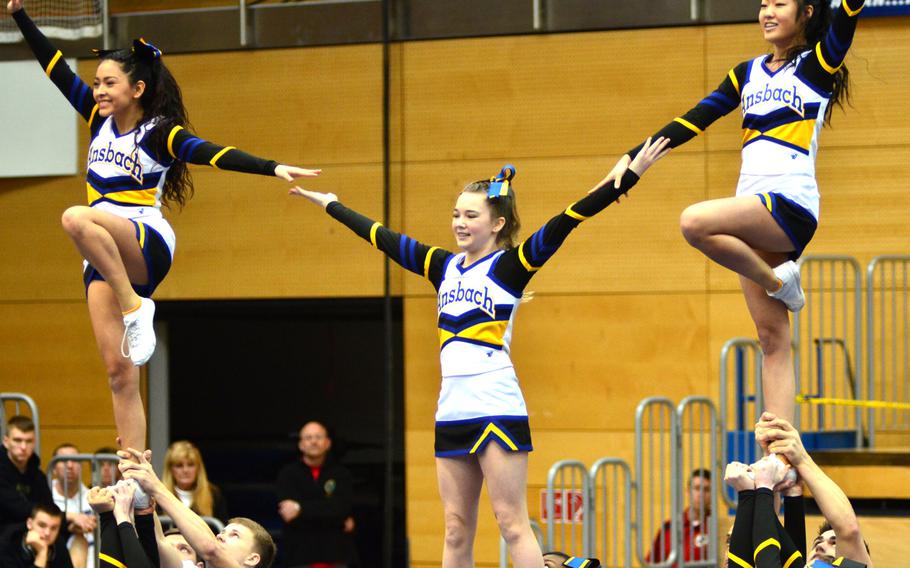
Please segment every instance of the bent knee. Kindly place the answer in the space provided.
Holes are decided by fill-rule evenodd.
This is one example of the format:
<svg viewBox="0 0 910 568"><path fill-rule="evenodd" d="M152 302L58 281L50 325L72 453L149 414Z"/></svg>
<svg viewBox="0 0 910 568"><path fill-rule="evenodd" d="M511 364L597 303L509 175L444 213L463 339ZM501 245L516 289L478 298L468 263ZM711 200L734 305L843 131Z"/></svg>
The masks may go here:
<svg viewBox="0 0 910 568"><path fill-rule="evenodd" d="M68 234L72 235L79 234L89 221L88 216L92 208L85 206L72 206L64 211L61 218L61 223L64 229Z"/></svg>
<svg viewBox="0 0 910 568"><path fill-rule="evenodd" d="M502 536L507 543L513 543L520 539L525 531L525 525L530 527L526 519L522 519L512 511L493 511Z"/></svg>
<svg viewBox="0 0 910 568"><path fill-rule="evenodd" d="M695 204L686 208L680 215L680 229L684 237L691 245L696 246L702 242L710 234L707 221L707 218L699 204Z"/></svg>

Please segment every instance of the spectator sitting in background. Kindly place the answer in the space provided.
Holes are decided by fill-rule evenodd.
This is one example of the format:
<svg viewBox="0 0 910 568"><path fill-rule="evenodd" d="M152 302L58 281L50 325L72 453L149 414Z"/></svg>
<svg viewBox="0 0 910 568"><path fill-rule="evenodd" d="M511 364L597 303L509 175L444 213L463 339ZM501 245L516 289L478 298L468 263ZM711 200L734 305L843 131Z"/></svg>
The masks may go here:
<svg viewBox="0 0 910 568"><path fill-rule="evenodd" d="M692 472L688 485L689 501L689 507L684 510L682 515L683 535L683 560L687 562L702 561L707 558L709 540L707 532L708 528L708 520L711 514L711 472L707 469L697 469ZM648 561L654 563L663 562L670 557L671 547L671 522L669 518L662 526L653 543L651 550L646 557ZM677 567L678 562L672 566Z"/></svg>
<svg viewBox="0 0 910 568"><path fill-rule="evenodd" d="M51 487L54 502L64 513L68 529L71 534L66 543L74 567L82 567L91 568L94 564L94 530L97 522L87 498L88 488L82 484L82 463L75 461L57 461L54 466L54 480ZM55 457L78 454L79 450L74 444L64 443L55 448L53 455Z"/></svg>
<svg viewBox="0 0 910 568"><path fill-rule="evenodd" d="M35 504L28 515L25 523L8 525L0 533L0 565L4 568L73 568L69 554L60 550L61 546L59 536L64 516L57 506L52 504Z"/></svg>
<svg viewBox="0 0 910 568"><path fill-rule="evenodd" d="M121 478L117 465L120 459L108 461L107 460L99 462L99 476L98 483L92 483L102 487L108 487L117 483ZM93 453L97 454L105 454L116 455L118 449L111 447L100 447Z"/></svg>
<svg viewBox="0 0 910 568"><path fill-rule="evenodd" d="M35 425L31 418L16 415L9 419L3 441L5 451L0 451L0 524L12 523L23 526L32 513L33 505L40 504L47 506L53 505L53 500L46 476L41 470L39 457L35 453Z"/></svg>
<svg viewBox="0 0 910 568"><path fill-rule="evenodd" d="M188 441L176 441L170 445L165 456L162 480L167 489L180 498L181 502L199 515L206 517L213 517L223 522L227 521L228 515L226 503L218 487L211 483L208 478L201 454L197 447Z"/></svg>

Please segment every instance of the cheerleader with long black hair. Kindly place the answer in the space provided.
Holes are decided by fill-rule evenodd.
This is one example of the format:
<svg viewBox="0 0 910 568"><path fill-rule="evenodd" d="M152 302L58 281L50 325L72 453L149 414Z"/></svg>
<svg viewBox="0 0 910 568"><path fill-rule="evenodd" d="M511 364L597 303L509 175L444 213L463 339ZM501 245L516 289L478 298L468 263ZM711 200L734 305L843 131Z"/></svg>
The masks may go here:
<svg viewBox="0 0 910 568"><path fill-rule="evenodd" d="M98 52L100 60L92 87L84 83L62 59L62 55L39 30L23 9L22 0L8 0L7 7L46 74L87 123L91 134L86 185L88 205L71 207L63 213L62 225L84 258L84 276L89 313L96 341L108 374L113 397L114 418L123 447L146 448L146 420L140 395L138 367L150 359L155 347L152 294L170 269L176 241L172 228L160 212L161 204L183 205L194 191L186 163L209 165L215 168L277 177L287 181L317 175L320 170L307 170L259 158L230 147L219 146L192 135L178 84L161 59L160 50L141 39L134 41L131 49Z"/></svg>
<svg viewBox="0 0 910 568"><path fill-rule="evenodd" d="M532 448L527 410L510 357L510 343L514 318L528 282L581 222L601 211L632 187L648 167L666 153L667 140L646 141L617 188L605 183L547 222L525 241L515 244L520 226L512 180L516 170L508 164L497 177L468 184L459 195L452 211L452 228L459 254L429 246L388 229L341 204L334 195L295 188L291 191L326 209L327 213L405 268L427 279L436 288L442 381L435 421L435 449L438 485L445 512L445 540L442 564L444 568L473 566L473 547L481 486L485 481L501 534L509 546L513 567L540 568L543 558L529 523L526 499L527 479L527 454Z"/></svg>
<svg viewBox="0 0 910 568"><path fill-rule="evenodd" d="M741 286L760 341L763 354L763 389L766 408L792 421L795 411L795 385L788 311L798 312L805 302L796 261L816 231L819 212L819 191L814 173L820 130L829 122L834 105L843 107L849 95L849 75L844 63L865 0L844 0L833 15L830 0L762 0L758 18L764 38L770 43L773 52L741 63L731 70L718 88L685 114L675 119L654 135L668 137L673 148L694 138L712 123L740 106L743 113L742 167L735 197L704 201L688 207L681 215L681 229L688 242L715 262L739 274ZM618 181L641 146L624 155L604 181Z"/></svg>

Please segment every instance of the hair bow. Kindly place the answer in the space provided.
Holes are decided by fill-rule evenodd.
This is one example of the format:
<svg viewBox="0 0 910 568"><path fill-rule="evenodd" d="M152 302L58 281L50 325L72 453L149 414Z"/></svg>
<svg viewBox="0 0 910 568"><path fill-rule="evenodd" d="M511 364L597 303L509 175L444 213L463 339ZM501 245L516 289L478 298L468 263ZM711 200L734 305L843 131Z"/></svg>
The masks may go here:
<svg viewBox="0 0 910 568"><path fill-rule="evenodd" d="M490 178L490 186L488 190L488 197L489 199L507 196L510 189L510 181L516 175L516 170L514 166L510 164L506 164L502 169L498 175Z"/></svg>
<svg viewBox="0 0 910 568"><path fill-rule="evenodd" d="M133 53L142 58L153 60L161 58L162 52L157 47L140 37L140 38L133 40L132 51Z"/></svg>

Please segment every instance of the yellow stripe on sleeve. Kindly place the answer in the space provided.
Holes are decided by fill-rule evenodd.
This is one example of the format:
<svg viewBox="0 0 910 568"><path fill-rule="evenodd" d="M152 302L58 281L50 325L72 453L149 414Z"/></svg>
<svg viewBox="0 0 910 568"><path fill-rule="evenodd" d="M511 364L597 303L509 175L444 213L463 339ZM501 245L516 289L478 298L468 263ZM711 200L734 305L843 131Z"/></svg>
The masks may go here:
<svg viewBox="0 0 910 568"><path fill-rule="evenodd" d="M370 230L370 240L373 247L377 248L376 233L378 229L383 225L379 222L375 222L372 226Z"/></svg>
<svg viewBox="0 0 910 568"><path fill-rule="evenodd" d="M853 17L859 14L863 9L865 5L864 2L858 9L854 10L850 8L847 0L843 0L842 5L844 10L848 16Z"/></svg>
<svg viewBox="0 0 910 568"><path fill-rule="evenodd" d="M429 269L433 254L439 247L433 247L430 248L426 255L424 263L424 277L429 280ZM372 229L371 231L371 240L372 238Z"/></svg>
<svg viewBox="0 0 910 568"><path fill-rule="evenodd" d="M99 559L118 568L127 568L123 563L116 559L104 553L99 553Z"/></svg>
<svg viewBox="0 0 910 568"><path fill-rule="evenodd" d="M790 567L797 559L802 557L802 556L801 552L797 550L791 556L784 564L782 568L790 568Z"/></svg>
<svg viewBox="0 0 910 568"><path fill-rule="evenodd" d="M566 209L565 214L574 219L579 221L583 221L589 218L589 217L580 214L574 211L572 208L575 204L574 202Z"/></svg>
<svg viewBox="0 0 910 568"><path fill-rule="evenodd" d="M732 553L728 551L727 555L728 559L739 566L743 568L753 568L752 565Z"/></svg>
<svg viewBox="0 0 910 568"><path fill-rule="evenodd" d="M90 129L91 129L92 125L92 123L96 115L99 108L99 104L96 104L93 108L90 114L90 116L87 123Z"/></svg>
<svg viewBox="0 0 910 568"><path fill-rule="evenodd" d="M769 538L757 546L753 556L753 560L757 559L757 557L762 550L770 546L774 546L780 550L780 545L778 541L773 538Z"/></svg>
<svg viewBox="0 0 910 568"><path fill-rule="evenodd" d="M216 164L219 158L220 158L226 153L230 150L237 148L231 146L227 146L219 152L211 159L210 164L213 168L219 169Z"/></svg>
<svg viewBox="0 0 910 568"><path fill-rule="evenodd" d="M840 67L835 68L828 64L828 63L824 58L821 48L821 41L816 46L816 53L819 61L822 66L829 74L833 75L837 72ZM842 62L841 66L844 64Z"/></svg>
<svg viewBox="0 0 910 568"><path fill-rule="evenodd" d="M735 69L731 69L728 75L732 82L734 87L739 95L741 95L740 84L739 86L738 80L735 74Z"/></svg>
<svg viewBox="0 0 910 568"><path fill-rule="evenodd" d="M700 134L704 131L690 122L680 117L676 117L674 121L684 126L690 130L697 134Z"/></svg>
<svg viewBox="0 0 910 568"><path fill-rule="evenodd" d="M172 157L176 159L177 157L173 149L173 142L176 135L180 130L184 130L182 126L177 125L173 127L168 136L167 143L167 148L168 152Z"/></svg>
<svg viewBox="0 0 910 568"><path fill-rule="evenodd" d="M521 263L528 272L533 272L537 271L540 267L535 267L530 264L526 258L523 251L523 247L526 242L522 242L518 247L518 251L519 259Z"/></svg>
<svg viewBox="0 0 910 568"><path fill-rule="evenodd" d="M48 65L45 70L46 76L50 77L52 71L55 66L59 60L62 56L62 51L58 50Z"/></svg>

